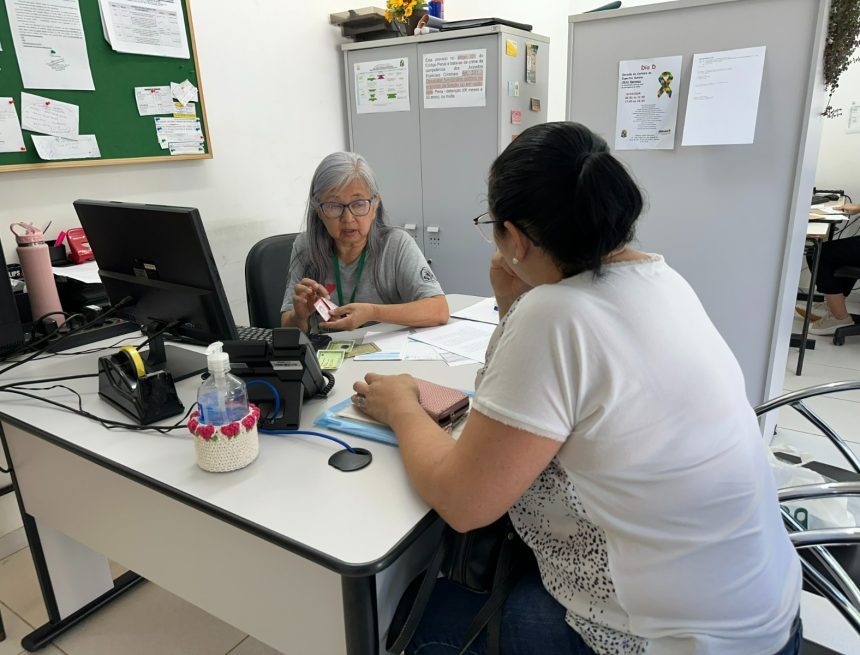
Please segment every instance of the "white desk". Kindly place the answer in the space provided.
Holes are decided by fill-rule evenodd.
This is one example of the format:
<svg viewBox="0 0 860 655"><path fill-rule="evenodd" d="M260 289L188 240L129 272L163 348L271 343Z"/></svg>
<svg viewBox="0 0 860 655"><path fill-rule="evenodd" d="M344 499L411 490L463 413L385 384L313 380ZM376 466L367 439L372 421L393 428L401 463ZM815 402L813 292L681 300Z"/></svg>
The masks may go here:
<svg viewBox="0 0 860 655"><path fill-rule="evenodd" d="M373 463L359 472L343 473L327 466L327 459L339 446L314 437L261 435L260 456L250 467L227 474L206 473L196 466L193 442L187 433L162 434L105 429L92 421L29 399L2 393L0 415L7 457L10 462L50 621L24 640L28 649L39 647L118 592L108 570L108 557L286 654L376 653L402 591L430 555L440 522L410 487L397 448L352 437L344 439L372 451ZM352 383L368 372L408 372L444 384L471 389L478 364L450 368L443 362L347 362L336 373L336 384L329 399L305 402L302 418L303 430L328 406L352 395ZM97 354L47 359L21 366L0 379L4 383L96 371ZM129 420L98 397L95 377L68 383L84 395L84 408L105 418ZM194 402L199 380L191 378L176 385L185 406ZM454 295L448 299L453 312L478 299ZM69 405L76 399L66 391L39 392ZM117 583L120 588L136 578L132 576Z"/></svg>

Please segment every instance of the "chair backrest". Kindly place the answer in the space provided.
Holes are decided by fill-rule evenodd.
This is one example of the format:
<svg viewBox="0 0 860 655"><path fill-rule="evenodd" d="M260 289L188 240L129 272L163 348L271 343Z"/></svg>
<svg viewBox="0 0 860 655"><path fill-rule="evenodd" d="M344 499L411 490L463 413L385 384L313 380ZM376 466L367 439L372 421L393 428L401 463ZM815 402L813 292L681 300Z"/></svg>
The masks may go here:
<svg viewBox="0 0 860 655"><path fill-rule="evenodd" d="M250 325L256 327L275 328L280 326L280 312L286 288L293 245L298 234L284 234L266 238L256 243L250 250L246 258L245 269L246 291Z"/></svg>

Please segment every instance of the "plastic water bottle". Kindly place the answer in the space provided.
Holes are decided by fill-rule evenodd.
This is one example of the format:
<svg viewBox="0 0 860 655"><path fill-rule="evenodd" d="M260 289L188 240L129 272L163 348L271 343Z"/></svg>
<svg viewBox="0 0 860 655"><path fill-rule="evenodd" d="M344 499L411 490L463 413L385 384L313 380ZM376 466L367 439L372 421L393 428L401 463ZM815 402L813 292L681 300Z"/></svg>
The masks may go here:
<svg viewBox="0 0 860 655"><path fill-rule="evenodd" d="M29 223L19 222L11 225L10 229L16 237L18 257L26 284L34 321L43 316L54 321L59 326L65 322L54 278L48 247L45 243L44 231ZM25 232L16 232L15 228Z"/></svg>
<svg viewBox="0 0 860 655"><path fill-rule="evenodd" d="M242 419L247 415L249 410L245 383L240 379L229 373L230 368L229 355L222 350L223 342L213 342L207 349L207 364L210 375L201 385L198 391L198 406L200 413L200 423L216 426L226 425Z"/></svg>

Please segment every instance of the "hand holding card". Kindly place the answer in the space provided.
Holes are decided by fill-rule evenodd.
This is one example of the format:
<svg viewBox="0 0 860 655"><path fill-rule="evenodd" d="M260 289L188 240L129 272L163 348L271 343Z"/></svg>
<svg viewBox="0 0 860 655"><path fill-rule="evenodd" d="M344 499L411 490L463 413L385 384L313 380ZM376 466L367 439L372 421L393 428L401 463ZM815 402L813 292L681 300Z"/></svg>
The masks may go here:
<svg viewBox="0 0 860 655"><path fill-rule="evenodd" d="M330 318L320 326L332 330L351 330L359 328L369 322L376 320L375 313L375 305L367 303L352 303L338 307L336 306L330 310Z"/></svg>
<svg viewBox="0 0 860 655"><path fill-rule="evenodd" d="M331 311L339 307L328 298L324 297L319 297L314 302L314 307L323 320L323 321L327 322L331 320Z"/></svg>

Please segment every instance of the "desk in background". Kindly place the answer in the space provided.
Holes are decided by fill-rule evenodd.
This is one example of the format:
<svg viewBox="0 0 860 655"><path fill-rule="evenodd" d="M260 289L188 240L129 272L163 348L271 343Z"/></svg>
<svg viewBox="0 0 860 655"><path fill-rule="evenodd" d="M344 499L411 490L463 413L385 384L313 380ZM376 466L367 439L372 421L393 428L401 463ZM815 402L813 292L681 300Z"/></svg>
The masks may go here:
<svg viewBox="0 0 860 655"><path fill-rule="evenodd" d="M810 267L810 280L806 300L806 304L801 333L792 335L790 346L795 346L799 348L796 375L801 376L806 349L814 347L814 341L808 338L813 302L822 246L824 242L832 238L834 226L849 219L845 214L828 214L814 208L810 210L806 233L806 241L812 253L812 261ZM835 202L833 206L838 206Z"/></svg>
<svg viewBox="0 0 860 655"><path fill-rule="evenodd" d="M435 546L441 522L409 485L397 448L352 437L345 440L373 452L373 464L359 472L343 473L326 465L334 447L329 441L301 436L261 436L259 458L247 468L227 474L206 473L196 466L192 438L179 432L172 435L105 429L89 420L29 399L4 394L0 416L4 442L50 621L23 641L28 651L40 647L139 580L134 572L112 581L108 565L109 558L279 650L290 653L363 655L378 652L397 602L409 581L422 569ZM337 382L329 398L305 402L301 427L308 430L322 410L352 395L352 383L370 371L389 373L407 372L435 382L470 389L479 364L451 367L442 362L347 362L335 373ZM4 382L95 372L96 354L30 362L3 377ZM84 408L106 418L128 420L98 397L95 377L68 383L83 395ZM195 401L198 381L192 378L176 384L185 406ZM452 312L467 306L478 298L449 295ZM76 399L67 392L59 390L43 393L70 405Z"/></svg>

